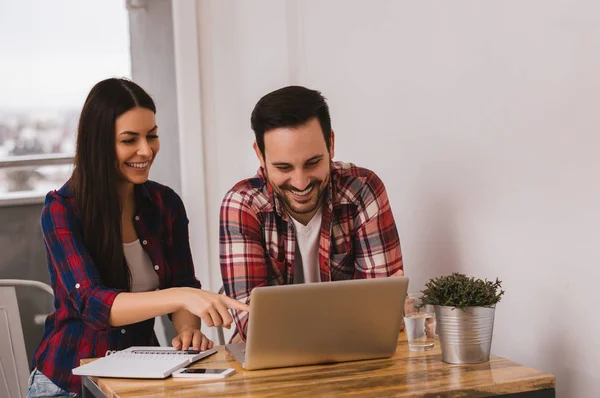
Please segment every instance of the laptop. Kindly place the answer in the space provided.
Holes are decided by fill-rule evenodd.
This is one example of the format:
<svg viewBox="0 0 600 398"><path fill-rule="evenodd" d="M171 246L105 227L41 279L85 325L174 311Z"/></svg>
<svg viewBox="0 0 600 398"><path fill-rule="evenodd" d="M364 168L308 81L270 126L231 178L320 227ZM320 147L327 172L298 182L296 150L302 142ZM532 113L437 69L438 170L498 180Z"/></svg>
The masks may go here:
<svg viewBox="0 0 600 398"><path fill-rule="evenodd" d="M265 287L254 288L251 294L250 313L246 343L228 344L225 349L247 370L252 370L391 357L395 353L401 324L404 302L408 286L408 277L394 277Z"/></svg>

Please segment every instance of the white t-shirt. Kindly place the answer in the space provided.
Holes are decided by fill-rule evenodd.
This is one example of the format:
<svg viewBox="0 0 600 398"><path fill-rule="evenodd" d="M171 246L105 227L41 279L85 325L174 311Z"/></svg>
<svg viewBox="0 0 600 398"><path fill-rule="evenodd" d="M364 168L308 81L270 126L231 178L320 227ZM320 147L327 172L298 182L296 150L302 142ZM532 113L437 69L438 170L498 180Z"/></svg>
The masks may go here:
<svg viewBox="0 0 600 398"><path fill-rule="evenodd" d="M125 258L131 273L132 284L131 289L132 292L139 292L155 290L159 288L159 280L158 275L154 269L151 261L149 257L142 247L138 238L136 241L128 243L123 243L123 246Z"/></svg>
<svg viewBox="0 0 600 398"><path fill-rule="evenodd" d="M307 225L303 225L292 217L290 217L294 224L296 235L296 245L294 265L294 284L299 283L309 283L320 282L320 273L318 261L318 252L320 235L320 231L322 219L322 211L320 207Z"/></svg>

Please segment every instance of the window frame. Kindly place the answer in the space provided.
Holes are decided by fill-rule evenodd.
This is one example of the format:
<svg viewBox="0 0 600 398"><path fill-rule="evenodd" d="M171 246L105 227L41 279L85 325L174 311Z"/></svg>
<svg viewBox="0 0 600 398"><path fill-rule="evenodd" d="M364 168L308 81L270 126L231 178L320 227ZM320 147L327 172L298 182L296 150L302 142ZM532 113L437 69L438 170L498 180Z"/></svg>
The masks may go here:
<svg viewBox="0 0 600 398"><path fill-rule="evenodd" d="M74 154L57 153L53 154L29 155L12 156L0 158L0 170L7 169L28 169L32 167L39 166L66 165L73 165L74 158ZM22 205L39 204L43 203L45 198L45 194L41 194L37 192L21 191L4 193L0 197L0 207L6 207Z"/></svg>

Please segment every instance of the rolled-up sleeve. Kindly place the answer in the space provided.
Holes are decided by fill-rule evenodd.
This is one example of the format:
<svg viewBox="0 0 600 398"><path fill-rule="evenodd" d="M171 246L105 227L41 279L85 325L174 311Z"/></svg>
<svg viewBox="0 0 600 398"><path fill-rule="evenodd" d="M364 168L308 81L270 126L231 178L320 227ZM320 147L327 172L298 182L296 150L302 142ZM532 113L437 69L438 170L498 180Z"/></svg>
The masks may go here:
<svg viewBox="0 0 600 398"><path fill-rule="evenodd" d="M41 221L42 232L48 259L48 265L52 283L54 287L57 299L66 298L73 308L85 323L97 330L107 330L112 329L108 321L112 305L116 297L122 290L108 288L104 286L98 271L85 246L81 233L81 224L79 219L67 203L57 193L50 193L47 198L42 212Z"/></svg>
<svg viewBox="0 0 600 398"><path fill-rule="evenodd" d="M386 190L384 184L373 172L359 194L360 204L355 224L357 227L354 244L356 250L355 265L355 278L372 278L403 275L403 262L399 237Z"/></svg>

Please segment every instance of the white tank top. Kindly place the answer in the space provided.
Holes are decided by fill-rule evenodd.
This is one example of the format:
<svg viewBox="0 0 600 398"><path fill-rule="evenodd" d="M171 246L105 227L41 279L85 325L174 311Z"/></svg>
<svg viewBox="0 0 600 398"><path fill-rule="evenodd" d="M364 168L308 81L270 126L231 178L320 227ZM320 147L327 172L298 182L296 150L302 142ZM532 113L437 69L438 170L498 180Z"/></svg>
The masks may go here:
<svg viewBox="0 0 600 398"><path fill-rule="evenodd" d="M130 270L132 282L131 291L136 292L151 291L159 288L159 279L157 274L152 265L152 263L149 257L142 247L138 238L136 241L128 243L123 243L124 254L127 263Z"/></svg>

